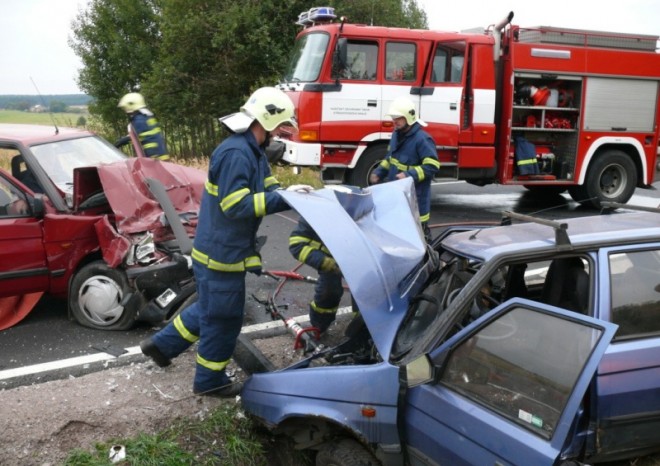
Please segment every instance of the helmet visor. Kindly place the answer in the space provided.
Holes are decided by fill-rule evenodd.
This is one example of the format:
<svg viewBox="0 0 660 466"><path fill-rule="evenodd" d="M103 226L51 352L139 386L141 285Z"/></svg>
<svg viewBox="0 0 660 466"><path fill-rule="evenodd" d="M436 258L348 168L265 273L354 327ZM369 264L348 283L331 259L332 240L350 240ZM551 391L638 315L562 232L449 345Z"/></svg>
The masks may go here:
<svg viewBox="0 0 660 466"><path fill-rule="evenodd" d="M250 116L243 112L238 112L219 118L219 121L227 127L231 131L235 133L242 133L246 131L251 125L255 118Z"/></svg>

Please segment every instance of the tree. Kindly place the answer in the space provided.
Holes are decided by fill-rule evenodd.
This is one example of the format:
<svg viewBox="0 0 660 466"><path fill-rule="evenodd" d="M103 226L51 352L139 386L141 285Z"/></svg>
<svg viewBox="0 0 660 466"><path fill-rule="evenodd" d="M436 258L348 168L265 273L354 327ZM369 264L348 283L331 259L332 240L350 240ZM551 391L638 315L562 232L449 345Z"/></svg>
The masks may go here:
<svg viewBox="0 0 660 466"><path fill-rule="evenodd" d="M80 13L73 25L75 39L71 44L84 66L78 78L79 86L96 100L90 107L90 112L102 118L117 133L125 123L115 105L123 93L133 90L141 91L163 125L170 153L176 156L208 155L220 140L218 117L237 111L251 91L263 85L274 85L279 81L288 62L289 53L299 29L295 22L301 12L310 8L307 0L183 0L91 0L87 11ZM339 14L348 16L351 22L408 27L426 27L426 16L414 0L338 0L330 3Z"/></svg>
<svg viewBox="0 0 660 466"><path fill-rule="evenodd" d="M140 90L142 84L151 74L154 63L160 51L159 36L159 21L161 17L156 4L158 0L91 0L86 10L79 13L72 25L73 37L69 43L73 50L81 59L83 66L77 80L78 85L85 93L94 97L94 102L90 104L90 112L100 116L109 126L114 135L124 131L126 118L117 107L117 103L124 93Z"/></svg>
<svg viewBox="0 0 660 466"><path fill-rule="evenodd" d="M56 100L51 100L49 107L50 108L50 112L55 113L62 113L67 111L67 106L64 102Z"/></svg>

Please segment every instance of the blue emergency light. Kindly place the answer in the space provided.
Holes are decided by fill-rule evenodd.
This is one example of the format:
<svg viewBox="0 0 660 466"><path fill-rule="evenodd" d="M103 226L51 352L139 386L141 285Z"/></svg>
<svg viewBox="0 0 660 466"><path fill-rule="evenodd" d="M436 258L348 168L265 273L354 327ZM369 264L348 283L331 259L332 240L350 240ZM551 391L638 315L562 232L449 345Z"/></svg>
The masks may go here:
<svg viewBox="0 0 660 466"><path fill-rule="evenodd" d="M317 7L301 13L300 14L296 23L296 24L304 26L310 26L317 23L329 22L337 18L334 12L334 7Z"/></svg>

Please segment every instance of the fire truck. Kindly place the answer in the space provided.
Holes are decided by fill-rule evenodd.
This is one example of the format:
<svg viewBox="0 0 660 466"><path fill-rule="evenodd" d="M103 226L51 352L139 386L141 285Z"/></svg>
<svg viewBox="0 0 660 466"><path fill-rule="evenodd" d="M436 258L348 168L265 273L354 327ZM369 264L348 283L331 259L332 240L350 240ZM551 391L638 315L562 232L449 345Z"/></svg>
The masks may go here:
<svg viewBox="0 0 660 466"><path fill-rule="evenodd" d="M320 166L324 182L367 186L370 173L386 155L394 124L385 116L392 101L403 94L415 103L419 116L429 125L424 129L434 138L441 167L436 180L458 179L480 186L488 184L521 185L539 194L567 192L579 203L598 207L601 201L628 202L636 187L650 188L658 172L660 54L656 52L659 36L591 31L544 26L524 28L512 24L513 13L490 27L461 32L444 32L350 24L343 18L337 19L332 8L323 6L301 14L298 23L303 27L296 39L290 62L280 85L296 105L300 132L284 143L281 160L294 166ZM532 166L523 171L517 162L516 146L533 147Z"/></svg>

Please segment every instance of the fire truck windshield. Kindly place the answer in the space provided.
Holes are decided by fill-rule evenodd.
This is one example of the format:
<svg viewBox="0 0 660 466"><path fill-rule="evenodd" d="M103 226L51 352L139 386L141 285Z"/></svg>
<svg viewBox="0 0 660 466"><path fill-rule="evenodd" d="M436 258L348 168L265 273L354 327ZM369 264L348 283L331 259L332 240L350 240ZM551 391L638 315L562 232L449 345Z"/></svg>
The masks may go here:
<svg viewBox="0 0 660 466"><path fill-rule="evenodd" d="M295 44L287 70L284 76L285 82L309 82L316 81L319 77L322 66L327 49L329 40L329 36L325 33L310 33L299 37Z"/></svg>

